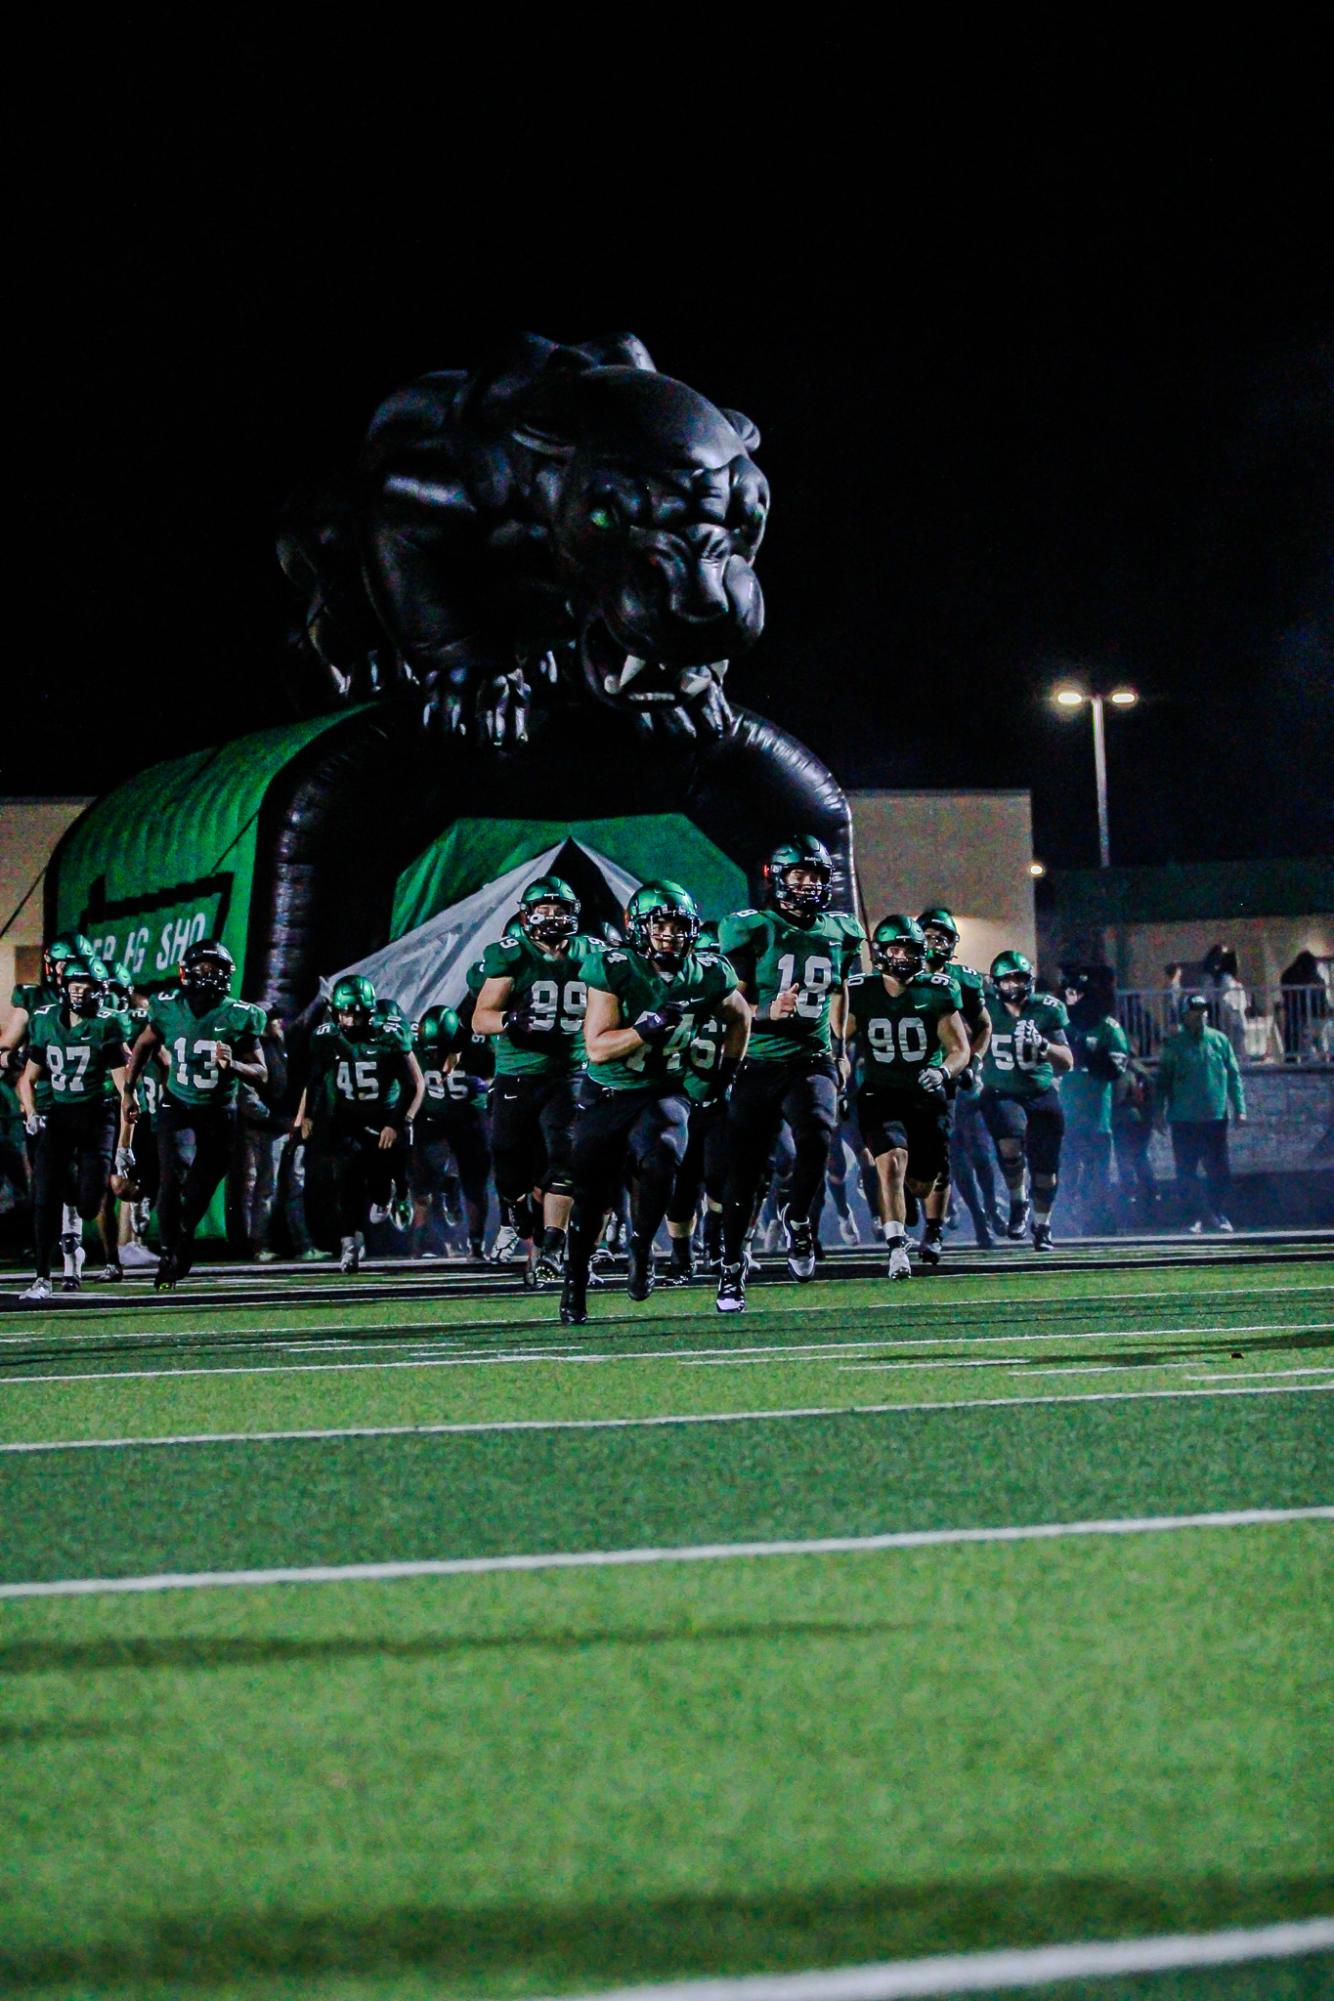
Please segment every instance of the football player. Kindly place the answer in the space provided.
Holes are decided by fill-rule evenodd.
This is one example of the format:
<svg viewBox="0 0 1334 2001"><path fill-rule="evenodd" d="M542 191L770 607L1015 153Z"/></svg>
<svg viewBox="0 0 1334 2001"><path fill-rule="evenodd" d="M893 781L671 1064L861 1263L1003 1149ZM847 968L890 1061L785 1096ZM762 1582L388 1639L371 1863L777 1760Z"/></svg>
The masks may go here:
<svg viewBox="0 0 1334 2001"><path fill-rule="evenodd" d="M134 1087L139 1116L132 1126L123 1130L110 1183L111 1193L120 1201L118 1259L125 1268L155 1268L159 1260L142 1240L158 1196L160 1177L156 1119L166 1075L166 1050L159 1048L156 1059L146 1064ZM148 1021L152 990L131 980L127 1043L131 1049Z"/></svg>
<svg viewBox="0 0 1334 2001"><path fill-rule="evenodd" d="M727 1135L724 1051L727 1023L721 1012L699 1021L687 1053L685 1089L691 1103L686 1153L675 1179L667 1211L667 1228L671 1246L671 1262L664 1283L676 1286L688 1284L695 1274L693 1239L703 1194L702 1254L707 1269L716 1273L721 1260L722 1201L727 1171ZM717 925L703 924L695 942L695 954L703 963L709 955L720 956Z"/></svg>
<svg viewBox="0 0 1334 2001"><path fill-rule="evenodd" d="M730 1164L724 1208L723 1257L717 1302L720 1311L744 1310L744 1244L775 1135L785 1117L793 1133L795 1159L789 1196L782 1215L789 1272L803 1282L815 1274L811 1209L826 1170L832 1135L838 1123L848 976L859 964L863 930L854 918L829 910L834 866L825 846L805 835L773 850L764 868L768 908L738 912L720 925L720 946L753 1013L753 1029L745 1060L731 1091L728 1120Z"/></svg>
<svg viewBox="0 0 1334 2001"><path fill-rule="evenodd" d="M1064 1005L1053 995L1035 992L1034 969L1025 954L1013 949L999 954L991 964L989 997L994 1029L982 1066L982 1114L993 1139L1010 1199L1007 1237L1021 1241L1031 1218L1035 1251L1052 1250L1050 1216L1056 1193L1065 1121L1056 1079L1072 1068L1074 1058L1066 1037L1067 1015Z"/></svg>
<svg viewBox="0 0 1334 2001"><path fill-rule="evenodd" d="M466 1207L469 1252L474 1259L482 1258L491 1162L487 1122L485 1081L463 1070L463 1054L471 1040L454 1008L430 1007L422 1017L413 1045L423 1077L424 1094L415 1132L410 1172L414 1206L414 1255L424 1255L433 1201L443 1190L455 1166Z"/></svg>
<svg viewBox="0 0 1334 2001"><path fill-rule="evenodd" d="M125 1018L100 1006L99 985L89 961L71 957L63 961L62 998L37 1009L30 1017L26 1059L17 1084L27 1132L35 1142L34 1181L36 1277L22 1297L34 1301L51 1297L50 1267L57 1238L64 1254L63 1291L77 1291L80 1285L79 1225L99 1216L105 1203L119 1126L118 1109L127 1063ZM77 1187L72 1230L62 1230L61 1213L71 1174ZM39 1109L35 1085L45 1082L44 1108Z"/></svg>
<svg viewBox="0 0 1334 2001"><path fill-rule="evenodd" d="M1115 1017L1115 989L1110 968L1092 973L1078 969L1063 975L1062 986L1069 1022L1068 1032L1075 1063L1060 1093L1067 1126L1063 1155L1067 1204L1071 1201L1084 1234L1114 1232L1110 1181L1113 1093L1118 1081L1127 1071L1130 1058L1128 1037Z"/></svg>
<svg viewBox="0 0 1334 2001"><path fill-rule="evenodd" d="M949 1084L968 1063L969 1043L962 1015L960 989L946 973L924 971L925 943L922 929L910 915L895 913L877 924L871 939L872 975L853 977L849 992L849 1036L856 1039L864 1078L857 1096L857 1123L876 1164L889 1258L888 1277L897 1282L911 1277L906 1238L906 1191L910 1188L921 1199L949 1183Z"/></svg>
<svg viewBox="0 0 1334 2001"><path fill-rule="evenodd" d="M340 1242L341 1271L353 1274L361 1266L361 1229L370 1211L389 1212L395 1188L407 1186L406 1157L425 1086L405 1022L385 1010L376 1022L377 995L371 980L352 974L336 980L330 996L331 1020L321 1025L310 1040L308 1079L293 1122L297 1133L308 1146L307 1185L314 1210L332 1223Z"/></svg>
<svg viewBox="0 0 1334 2001"><path fill-rule="evenodd" d="M29 1023L36 1010L61 1001L61 967L66 960L76 959L91 970L95 955L90 941L80 933L59 935L42 949L42 981L15 985L11 995L11 1015L0 1038L0 1074L10 1073L15 1080L23 1068L23 1050L27 1040Z"/></svg>
<svg viewBox="0 0 1334 2001"><path fill-rule="evenodd" d="M957 1089L970 1090L981 1066L991 1034L991 1022L985 999L985 980L981 972L955 958L960 933L950 910L942 905L927 907L916 920L924 935L926 971L948 975L961 993L961 1014L969 1041L969 1061L959 1079L952 1082L949 1093L951 1109ZM924 1264L939 1264L944 1223L949 1203L949 1183L932 1189L922 1204L925 1226L919 1254Z"/></svg>
<svg viewBox="0 0 1334 2001"><path fill-rule="evenodd" d="M686 1086L690 1049L703 1023L717 1019L724 1023L717 1087L725 1092L745 1047L750 1015L727 960L715 953L695 954L700 922L693 897L678 884L661 882L644 884L631 899L626 914L626 945L593 951L584 963L588 992L584 1031L590 1068L583 1084L573 1152L575 1203L560 1310L562 1323L580 1325L587 1320L586 1290L589 1259L628 1156L637 1183L628 1256L627 1290L632 1301L646 1301L654 1287L653 1243L685 1154L691 1101Z"/></svg>
<svg viewBox="0 0 1334 2001"><path fill-rule="evenodd" d="M482 963L485 977L473 1015L473 1032L495 1038L495 1078L490 1095L492 1153L503 1226L491 1253L499 1262L517 1245L525 1246L530 1283L560 1278L573 1195L571 1159L578 1078L586 1060L583 1031L586 990L582 963L595 945L579 932L580 903L571 886L556 876L535 878L523 891L517 916L520 935L487 946ZM540 1246L531 1249L541 1225Z"/></svg>
<svg viewBox="0 0 1334 2001"><path fill-rule="evenodd" d="M156 1114L159 1163L158 1226L162 1252L154 1278L157 1289L171 1289L191 1268L196 1230L231 1163L234 1146L238 1081L246 1081L261 1089L268 1074L259 1041L265 1026L264 1009L230 996L236 961L222 942L206 938L189 945L179 967L179 989L161 991L150 1000L147 1021L136 1038L124 1078L123 1123L132 1129L141 1114L136 1091L144 1072L163 1050L167 1059L166 1079Z"/></svg>

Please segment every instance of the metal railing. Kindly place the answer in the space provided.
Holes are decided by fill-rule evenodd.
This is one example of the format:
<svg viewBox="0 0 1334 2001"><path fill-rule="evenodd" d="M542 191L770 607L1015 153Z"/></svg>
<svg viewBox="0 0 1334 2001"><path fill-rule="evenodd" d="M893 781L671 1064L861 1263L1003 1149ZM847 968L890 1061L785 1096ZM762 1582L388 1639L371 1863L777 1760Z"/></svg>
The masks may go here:
<svg viewBox="0 0 1334 2001"><path fill-rule="evenodd" d="M1195 989L1209 994L1209 1023L1228 1035L1240 1062L1248 1064L1334 1063L1334 998L1322 983L1307 986L1279 986L1251 991L1239 987L1223 990ZM1129 1037L1132 1055L1151 1062L1156 1059L1165 1038L1181 1024L1186 989L1117 989L1117 1016Z"/></svg>

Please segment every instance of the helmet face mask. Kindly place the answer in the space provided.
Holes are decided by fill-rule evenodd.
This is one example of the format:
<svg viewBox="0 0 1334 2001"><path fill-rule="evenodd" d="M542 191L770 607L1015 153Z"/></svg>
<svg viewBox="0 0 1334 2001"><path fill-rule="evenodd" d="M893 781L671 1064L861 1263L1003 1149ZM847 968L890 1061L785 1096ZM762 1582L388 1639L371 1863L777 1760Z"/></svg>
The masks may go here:
<svg viewBox="0 0 1334 2001"><path fill-rule="evenodd" d="M181 961L180 980L186 991L199 998L221 999L229 993L235 969L235 962L226 947L214 940L201 939L187 948Z"/></svg>
<svg viewBox="0 0 1334 2001"><path fill-rule="evenodd" d="M904 914L894 914L882 920L873 933L871 944L872 961L877 970L905 985L922 971L925 955L923 933L916 921Z"/></svg>
<svg viewBox="0 0 1334 2001"><path fill-rule="evenodd" d="M645 884L631 899L626 912L626 934L632 946L662 970L675 971L685 959L699 934L700 925L697 908L689 892L674 883Z"/></svg>
<svg viewBox="0 0 1334 2001"><path fill-rule="evenodd" d="M1035 979L1032 964L1022 952L1006 950L993 960L990 971L992 980L1003 1001L1019 1007L1028 999L1034 989Z"/></svg>
<svg viewBox="0 0 1334 2001"><path fill-rule="evenodd" d="M558 946L577 934L582 905L571 887L560 878L552 876L537 879L524 890L518 915L522 934L540 946Z"/></svg>
<svg viewBox="0 0 1334 2001"><path fill-rule="evenodd" d="M812 919L827 907L832 897L833 863L829 852L819 840L810 836L803 836L778 846L766 860L763 873L771 900L781 912L799 921Z"/></svg>
<svg viewBox="0 0 1334 2001"><path fill-rule="evenodd" d="M373 983L363 976L346 976L335 983L330 998L330 1008L340 1029L346 1033L362 1033L369 1027L377 999Z"/></svg>
<svg viewBox="0 0 1334 2001"><path fill-rule="evenodd" d="M941 905L922 911L916 920L923 933L925 944L925 957L927 965L934 969L943 968L952 960L958 945L959 932L951 913Z"/></svg>
<svg viewBox="0 0 1334 2001"><path fill-rule="evenodd" d="M67 1005L71 1014L83 1018L91 1018L98 1013L100 998L98 979L91 965L84 959L70 958L63 961L62 984Z"/></svg>

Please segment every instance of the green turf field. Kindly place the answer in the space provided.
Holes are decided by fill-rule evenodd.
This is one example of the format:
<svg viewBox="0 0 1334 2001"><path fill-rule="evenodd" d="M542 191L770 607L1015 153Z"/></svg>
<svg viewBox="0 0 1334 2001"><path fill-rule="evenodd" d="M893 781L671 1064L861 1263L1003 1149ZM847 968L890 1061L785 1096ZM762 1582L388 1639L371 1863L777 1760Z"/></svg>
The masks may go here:
<svg viewBox="0 0 1334 2001"><path fill-rule="evenodd" d="M1334 1993L1334 1952L1003 1985L893 1986L916 1959L1248 1929L1334 1917L1334 1398L1334 1261L1287 1259L957 1276L892 1289L870 1278L758 1287L740 1323L713 1314L707 1292L598 1295L586 1330L561 1330L551 1300L499 1288L472 1298L418 1284L210 1287L0 1316L0 1993L243 2001L540 1994L890 1963L879 1992L1027 1992L1056 2001L1296 2001Z"/></svg>

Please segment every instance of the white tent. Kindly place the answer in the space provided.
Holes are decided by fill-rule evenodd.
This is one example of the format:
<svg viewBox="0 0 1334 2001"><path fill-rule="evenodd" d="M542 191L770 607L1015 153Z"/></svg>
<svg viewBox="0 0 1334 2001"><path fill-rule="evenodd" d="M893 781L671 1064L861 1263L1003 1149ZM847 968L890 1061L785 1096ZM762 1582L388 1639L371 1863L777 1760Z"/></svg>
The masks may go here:
<svg viewBox="0 0 1334 2001"><path fill-rule="evenodd" d="M396 1000L409 1020L416 1021L432 1005L459 1006L466 995L465 973L489 944L500 939L515 911L524 886L536 877L553 871L558 856L567 844L561 842L505 874L373 954L322 980L321 991L326 998L335 980L346 975L364 975L373 981L377 992ZM599 869L620 910L641 884L603 854L576 842L575 846Z"/></svg>

